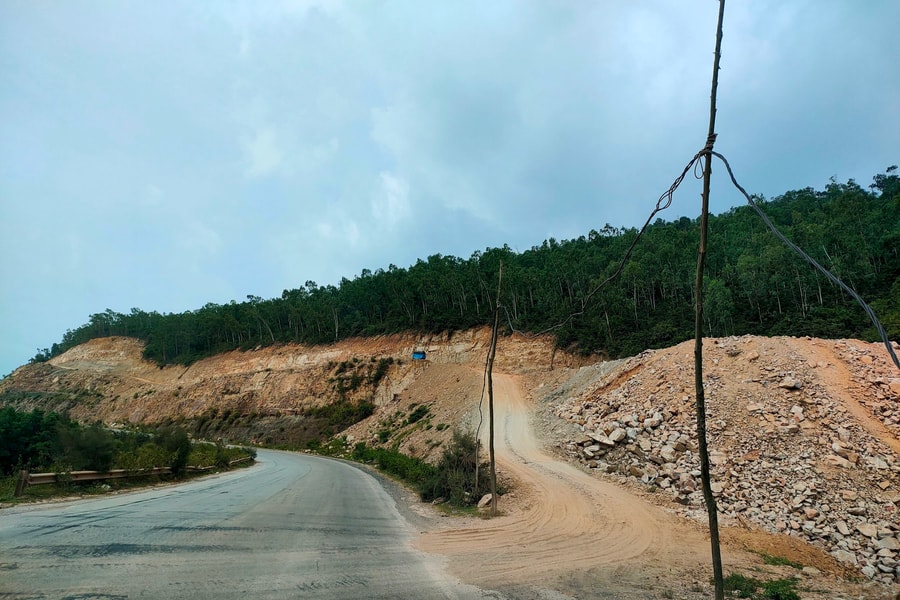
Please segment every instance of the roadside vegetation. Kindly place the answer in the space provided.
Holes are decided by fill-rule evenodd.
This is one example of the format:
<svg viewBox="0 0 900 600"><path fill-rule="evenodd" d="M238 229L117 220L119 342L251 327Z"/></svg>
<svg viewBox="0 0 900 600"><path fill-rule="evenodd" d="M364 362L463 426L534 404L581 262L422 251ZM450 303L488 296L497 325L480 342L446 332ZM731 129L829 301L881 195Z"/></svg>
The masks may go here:
<svg viewBox="0 0 900 600"><path fill-rule="evenodd" d="M457 430L439 460L434 464L402 453L395 447L373 447L361 442L350 447L344 438L334 438L323 444L317 443L311 444L310 450L319 454L343 458L374 466L381 471L398 479L418 492L421 500L428 502L447 503L456 508L472 507L489 488L488 469L486 462L480 465L478 486L475 481L476 469L476 448L474 435Z"/></svg>
<svg viewBox="0 0 900 600"><path fill-rule="evenodd" d="M733 597L746 598L753 600L801 600L796 590L797 579L778 579L763 582L754 578L734 573L724 579L724 591Z"/></svg>
<svg viewBox="0 0 900 600"><path fill-rule="evenodd" d="M27 487L19 501L70 493L76 490L96 493L135 485L136 481L111 479L100 482L73 483L66 475L74 471L106 471L122 469L139 474L157 467L169 467L172 475L147 475L138 483L190 476L188 466L208 470L229 468L231 461L255 457L255 450L202 442L192 442L184 428L170 425L148 430L112 430L99 423L83 425L55 412L47 412L37 409L30 412L21 412L10 407L0 408L0 502L12 502L19 471L59 473L59 483Z"/></svg>

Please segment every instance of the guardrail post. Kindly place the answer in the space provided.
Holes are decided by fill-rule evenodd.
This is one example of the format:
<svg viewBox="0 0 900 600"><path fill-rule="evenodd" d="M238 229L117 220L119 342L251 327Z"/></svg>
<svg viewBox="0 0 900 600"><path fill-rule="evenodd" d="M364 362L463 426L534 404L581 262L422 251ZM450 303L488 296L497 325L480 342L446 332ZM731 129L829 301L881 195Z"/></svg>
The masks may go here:
<svg viewBox="0 0 900 600"><path fill-rule="evenodd" d="M29 474L27 470L20 470L19 475L14 493L14 497L18 497L22 495L28 483L28 478Z"/></svg>

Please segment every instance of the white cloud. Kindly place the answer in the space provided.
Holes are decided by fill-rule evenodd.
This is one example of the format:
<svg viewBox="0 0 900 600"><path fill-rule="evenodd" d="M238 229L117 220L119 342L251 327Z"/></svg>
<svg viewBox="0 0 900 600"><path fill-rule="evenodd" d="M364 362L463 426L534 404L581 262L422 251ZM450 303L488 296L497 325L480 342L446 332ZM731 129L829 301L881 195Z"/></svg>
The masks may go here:
<svg viewBox="0 0 900 600"><path fill-rule="evenodd" d="M331 224L327 222L320 222L316 224L316 230L319 236L325 240L330 240L332 237L334 232Z"/></svg>
<svg viewBox="0 0 900 600"><path fill-rule="evenodd" d="M280 3L280 8L283 14L294 17L304 17L311 11L316 10L328 14L332 14L338 11L342 8L343 4L342 0L282 0Z"/></svg>
<svg viewBox="0 0 900 600"><path fill-rule="evenodd" d="M252 140L244 142L244 149L248 163L246 173L248 177L260 177L273 173L282 163L284 157L276 142L275 132L269 128L258 130Z"/></svg>
<svg viewBox="0 0 900 600"><path fill-rule="evenodd" d="M352 220L350 220L345 223L343 228L344 240L349 246L357 246L361 237L359 228L356 222Z"/></svg>
<svg viewBox="0 0 900 600"><path fill-rule="evenodd" d="M140 197L142 204L149 208L154 208L159 206L162 204L164 197L163 191L157 186L151 183L146 185L143 192Z"/></svg>
<svg viewBox="0 0 900 600"><path fill-rule="evenodd" d="M222 247L222 240L218 233L206 225L198 221L195 221L184 224L178 240L179 244L193 254L199 254L207 257L217 255Z"/></svg>
<svg viewBox="0 0 900 600"><path fill-rule="evenodd" d="M337 138L333 137L326 142L319 144L301 147L294 155L286 158L285 163L290 165L292 171L295 170L307 175L315 175L317 171L325 167L338 153L340 149L340 143Z"/></svg>
<svg viewBox="0 0 900 600"><path fill-rule="evenodd" d="M379 176L381 183L381 189L372 202L372 213L377 223L381 223L389 229L393 228L401 221L409 217L410 213L410 202L409 197L410 187L408 182L404 179L387 172L381 172Z"/></svg>

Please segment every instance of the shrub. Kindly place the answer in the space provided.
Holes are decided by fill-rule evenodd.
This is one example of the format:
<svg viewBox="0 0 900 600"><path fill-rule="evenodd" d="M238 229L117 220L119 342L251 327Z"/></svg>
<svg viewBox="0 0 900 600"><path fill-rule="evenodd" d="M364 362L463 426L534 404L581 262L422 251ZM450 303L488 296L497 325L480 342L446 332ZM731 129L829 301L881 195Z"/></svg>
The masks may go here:
<svg viewBox="0 0 900 600"><path fill-rule="evenodd" d="M306 416L325 419L330 427L335 430L342 430L364 419L373 414L375 407L374 403L366 400L356 403L343 399L336 402L322 406L308 409L303 413Z"/></svg>
<svg viewBox="0 0 900 600"><path fill-rule="evenodd" d="M410 424L417 422L429 414L429 408L424 405L420 405L415 408L410 414L407 421Z"/></svg>
<svg viewBox="0 0 900 600"><path fill-rule="evenodd" d="M792 579L780 579L767 582L763 584L763 590L760 597L767 600L800 600L799 596L794 589L796 585L796 580Z"/></svg>
<svg viewBox="0 0 900 600"><path fill-rule="evenodd" d="M742 598L751 598L755 600L800 600L799 596L794 589L796 585L796 579L781 579L765 582L761 582L757 579L739 574L732 574L724 579L724 590L732 595L736 595Z"/></svg>
<svg viewBox="0 0 900 600"><path fill-rule="evenodd" d="M423 500L429 501L442 496L456 506L464 506L476 503L479 494L490 487L487 463L483 463L479 475L479 481L477 485L475 481L476 461L476 444L474 435L455 431L451 443L445 450L431 477L420 487L420 494Z"/></svg>
<svg viewBox="0 0 900 600"><path fill-rule="evenodd" d="M367 446L363 441L355 445L352 456L353 460L374 464L381 470L398 477L416 487L421 489L435 474L435 468L422 460L403 454L395 449L373 448Z"/></svg>
<svg viewBox="0 0 900 600"><path fill-rule="evenodd" d="M370 377L370 383L373 385L377 385L384 377L387 373L389 368L393 363L394 361L393 357L388 357L379 359L375 370ZM372 360L375 360L373 356Z"/></svg>
<svg viewBox="0 0 900 600"><path fill-rule="evenodd" d="M186 431L182 427L169 426L158 429L156 435L156 443L171 455L170 461L166 466L170 466L174 474L179 474L183 473L188 462L188 458L191 452L191 444Z"/></svg>
<svg viewBox="0 0 900 600"><path fill-rule="evenodd" d="M11 407L0 408L0 475L14 473L19 469L45 468L50 466L62 452L58 433L60 429L71 429L77 427L74 423L56 413L45 413L38 409L28 412L20 412Z"/></svg>
<svg viewBox="0 0 900 600"><path fill-rule="evenodd" d="M763 559L764 563L769 565L786 566L790 566L796 569L802 569L803 565L785 557L764 553L760 553L760 555Z"/></svg>
<svg viewBox="0 0 900 600"><path fill-rule="evenodd" d="M73 470L85 470L108 471L111 467L117 451L116 441L111 432L107 430L98 422L93 424L86 428L70 427L61 424L59 430L59 436L66 460Z"/></svg>
<svg viewBox="0 0 900 600"><path fill-rule="evenodd" d="M116 459L117 465L129 471L143 471L158 467L169 466L172 460L172 453L158 445L155 441L151 441L144 444L133 451L120 453Z"/></svg>
<svg viewBox="0 0 900 600"><path fill-rule="evenodd" d="M735 573L733 573L724 578L724 590L732 595L736 595L742 598L752 598L759 586L760 582L754 578Z"/></svg>

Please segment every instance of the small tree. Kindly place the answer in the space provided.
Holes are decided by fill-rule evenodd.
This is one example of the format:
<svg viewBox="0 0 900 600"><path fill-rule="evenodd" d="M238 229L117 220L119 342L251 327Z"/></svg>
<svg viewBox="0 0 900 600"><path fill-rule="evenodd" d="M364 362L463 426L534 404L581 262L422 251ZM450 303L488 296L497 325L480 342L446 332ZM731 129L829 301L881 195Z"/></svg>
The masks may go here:
<svg viewBox="0 0 900 600"><path fill-rule="evenodd" d="M111 468L117 450L116 441L111 432L105 429L101 423L97 422L87 427L83 428L60 425L58 430L61 443L64 453L64 462L74 470L84 470L107 471Z"/></svg>
<svg viewBox="0 0 900 600"><path fill-rule="evenodd" d="M159 446L163 448L172 455L170 466L174 474L182 474L186 468L191 449L191 444L186 431L183 428L175 426L168 426L158 429L156 436L156 441Z"/></svg>
<svg viewBox="0 0 900 600"><path fill-rule="evenodd" d="M474 435L456 430L453 435L452 441L445 451L433 474L421 485L421 498L426 501L441 497L447 498L454 505L462 506L474 503L478 500L475 496L477 490L475 486L474 476L476 472L476 443ZM479 476L481 480L478 487L483 490L489 485L488 474L481 470Z"/></svg>

